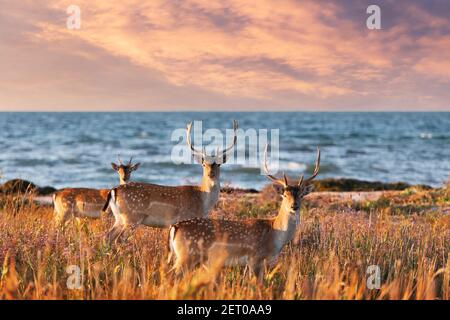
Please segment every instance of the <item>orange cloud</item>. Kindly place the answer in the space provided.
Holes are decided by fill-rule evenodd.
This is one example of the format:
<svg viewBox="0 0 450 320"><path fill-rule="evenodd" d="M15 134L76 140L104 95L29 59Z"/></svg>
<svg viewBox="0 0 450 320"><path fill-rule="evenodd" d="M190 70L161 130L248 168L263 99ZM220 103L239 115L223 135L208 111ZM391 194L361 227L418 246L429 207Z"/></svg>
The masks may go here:
<svg viewBox="0 0 450 320"><path fill-rule="evenodd" d="M343 18L346 8L333 2L301 1L286 0L274 1L264 0L253 2L238 0L219 2L196 0L177 2L159 0L145 1L134 0L123 2L79 0L76 4L81 7L82 30L68 30L65 26L65 8L74 1L50 1L41 12L41 16L30 16L30 22L35 28L24 32L26 39L35 46L46 47L50 50L69 53L85 60L96 61L105 55L122 59L145 72L154 74L176 88L195 87L213 94L234 99L252 99L274 103L280 95L292 105L301 97L314 101L313 105L325 105L337 97L344 104L346 100L351 104L359 103L368 97L378 98L384 94L394 102L403 91L417 95L418 105L431 99L419 98L435 94L414 91L426 77L448 84L450 63L445 54L450 47L450 35L431 34L418 38L409 32L407 23L402 23L385 30L370 31L365 28L365 14L356 19ZM448 27L448 20L435 17L417 6L411 5L407 14L413 14L419 25L428 24L430 28ZM20 15L18 5L11 5L10 10L16 16ZM408 53L405 48L415 46L415 54Z"/></svg>

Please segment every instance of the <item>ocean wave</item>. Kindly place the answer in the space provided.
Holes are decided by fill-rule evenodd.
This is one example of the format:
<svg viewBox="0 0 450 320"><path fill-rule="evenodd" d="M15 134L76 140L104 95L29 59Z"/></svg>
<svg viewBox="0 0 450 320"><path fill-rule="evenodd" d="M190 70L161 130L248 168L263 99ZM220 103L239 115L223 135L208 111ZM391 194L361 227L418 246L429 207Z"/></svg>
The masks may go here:
<svg viewBox="0 0 450 320"><path fill-rule="evenodd" d="M423 139L431 139L433 138L433 134L429 132L424 132L420 133L420 138Z"/></svg>
<svg viewBox="0 0 450 320"><path fill-rule="evenodd" d="M307 165L302 163L294 162L281 162L277 169L275 165L269 166L269 170L271 174L278 174L284 172L291 174L311 174L314 169L314 165ZM243 173L254 173L259 174L264 171L262 171L262 167L238 166L231 166L225 170L230 172ZM320 164L320 173L323 174L337 173L341 171L336 165L330 164Z"/></svg>
<svg viewBox="0 0 450 320"><path fill-rule="evenodd" d="M368 153L364 150L360 149L347 149L346 151L346 155L364 155Z"/></svg>
<svg viewBox="0 0 450 320"><path fill-rule="evenodd" d="M439 185L448 178L450 151L447 145L450 140L450 113L353 114L339 113L274 113L269 115L261 113L241 113L234 115L227 113L106 113L42 114L12 113L0 115L0 128L4 128L0 135L0 169L4 177L29 179L40 185L65 185L101 186L109 182L116 183L117 175L110 169L110 162L117 161L117 153L121 154L123 161L127 161L131 155L142 164L134 176L140 178L151 177L155 179L159 177L167 184L178 185L184 177L192 177L192 181L199 182L202 167L193 161L189 164L175 165L170 156L176 143L169 140L174 129L184 128L188 121L205 120L204 128L229 128L229 119L235 117L239 122L240 128L280 128L278 172L284 171L294 178L302 174L309 175L313 171L316 146L320 145L322 152L322 162L318 178L338 177L360 177L370 180L390 179L412 183L426 183L432 185ZM231 160L223 166L224 179L229 179L233 185L247 184L256 188L266 181L261 176L260 164L235 163ZM269 157L269 166L273 164Z"/></svg>

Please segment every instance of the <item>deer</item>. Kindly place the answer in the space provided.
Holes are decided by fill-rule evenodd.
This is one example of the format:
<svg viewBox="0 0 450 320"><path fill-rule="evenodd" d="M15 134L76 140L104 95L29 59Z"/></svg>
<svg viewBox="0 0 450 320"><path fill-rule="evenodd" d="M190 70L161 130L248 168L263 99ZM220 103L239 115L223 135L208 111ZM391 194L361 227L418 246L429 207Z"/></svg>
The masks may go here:
<svg viewBox="0 0 450 320"><path fill-rule="evenodd" d="M146 183L139 183L133 182L113 188L109 193L103 210L111 209L115 218L114 224L106 236L107 242L113 244L127 230L134 230L137 226L142 225L158 228L166 228L179 221L200 217L206 217L210 211L218 202L220 190L220 168L227 160L237 141L237 122L233 120L233 139L230 145L221 151L217 148L215 155L207 155L206 150L197 150L191 143L191 134L192 122L187 125L186 134L187 138L186 142L194 158L203 168L202 180L200 185L171 186Z"/></svg>
<svg viewBox="0 0 450 320"><path fill-rule="evenodd" d="M102 209L108 195L109 189L74 188L73 188L66 188L58 191L53 194L53 201L55 218L57 225L62 225L66 223L69 218L73 217L82 218L80 217L96 218L100 218L102 213ZM131 173L139 168L140 163L133 164L132 161L133 157L131 157L128 163L124 164L118 155L118 164L112 162L111 167L118 173L120 185L125 185L131 178Z"/></svg>
<svg viewBox="0 0 450 320"><path fill-rule="evenodd" d="M273 182L276 189L282 198L278 213L274 218L238 220L230 220L207 218L197 218L176 223L169 228L168 245L169 252L168 263L175 257L172 270L177 273L190 267L205 262L212 262L222 256L221 266L237 265L242 266L249 266L252 273L261 281L263 263L267 262L273 266L276 262L284 246L293 239L300 222L300 209L303 198L313 190L312 180L318 175L320 163L320 151L318 147L315 166L312 176L306 179L302 175L297 184L290 185L286 176L283 172L283 178L279 179L269 173L267 162L267 144L264 156L264 172L267 178Z"/></svg>

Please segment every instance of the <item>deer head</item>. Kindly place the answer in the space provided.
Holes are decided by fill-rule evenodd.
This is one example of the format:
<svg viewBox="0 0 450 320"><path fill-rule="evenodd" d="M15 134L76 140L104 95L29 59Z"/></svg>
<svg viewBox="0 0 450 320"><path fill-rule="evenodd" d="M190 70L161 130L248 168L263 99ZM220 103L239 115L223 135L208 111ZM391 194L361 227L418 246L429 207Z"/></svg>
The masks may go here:
<svg viewBox="0 0 450 320"><path fill-rule="evenodd" d="M233 124L233 132L234 134L232 143L225 149L221 151L217 148L216 152L213 156L207 155L205 148L201 151L195 149L191 142L191 135L192 121L187 126L187 143L191 150L193 155L197 162L201 164L203 168L203 179L211 181L218 181L220 174L220 166L227 161L230 152L236 144L237 140L237 136L236 132L238 126L236 121L234 119Z"/></svg>
<svg viewBox="0 0 450 320"><path fill-rule="evenodd" d="M310 193L313 189L312 181L317 175L319 171L320 161L320 150L321 149L317 148L317 156L314 170L312 176L305 180L303 174L300 178L297 184L289 185L288 180L285 174L283 172L283 178L279 179L270 174L268 169L267 162L267 153L268 145L266 145L264 159L264 170L267 178L273 182L276 188L275 188L282 197L282 201L280 211L295 215L299 214L301 203L303 197Z"/></svg>
<svg viewBox="0 0 450 320"><path fill-rule="evenodd" d="M132 164L132 160L133 158L132 156L127 164L123 164L120 158L120 155L118 155L118 160L119 164L113 163L111 163L112 168L119 174L120 182L120 184L124 184L128 182L130 180L131 174L131 173L139 168L140 164L141 163Z"/></svg>

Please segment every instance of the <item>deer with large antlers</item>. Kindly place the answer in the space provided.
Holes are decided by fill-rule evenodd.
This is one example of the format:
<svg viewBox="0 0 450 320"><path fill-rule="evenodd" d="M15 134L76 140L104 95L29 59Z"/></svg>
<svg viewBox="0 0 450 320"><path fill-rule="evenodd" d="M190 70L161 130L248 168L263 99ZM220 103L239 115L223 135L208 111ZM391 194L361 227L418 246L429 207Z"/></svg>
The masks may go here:
<svg viewBox="0 0 450 320"><path fill-rule="evenodd" d="M174 270L179 271L187 265L193 265L213 259L218 259L218 255L223 255L224 265L249 265L256 276L260 279L263 262L268 261L271 265L276 261L283 247L293 239L299 222L301 201L313 188L312 181L318 174L320 162L320 149L318 149L314 171L311 177L305 180L302 176L297 184L289 185L286 177L283 173L283 178L279 179L269 174L267 166L267 147L266 145L264 167L266 176L277 186L282 198L281 206L276 217L268 219L252 219L240 221L222 220L207 218L194 219L180 222L171 226L169 230L169 262L175 256Z"/></svg>
<svg viewBox="0 0 450 320"><path fill-rule="evenodd" d="M203 173L201 185L193 186L169 186L144 183L131 183L114 188L109 192L108 197L104 210L110 207L115 217L115 222L107 236L109 243L116 241L129 227L133 228L141 224L148 226L160 228L168 227L172 224L184 220L202 217L206 217L219 199L220 187L220 167L227 159L237 140L237 122L233 121L233 140L230 146L222 151L217 150L214 156L207 155L205 150L201 151L195 149L191 142L191 134L192 122L187 125L187 143L194 157L203 166Z"/></svg>
<svg viewBox="0 0 450 320"><path fill-rule="evenodd" d="M53 198L54 211L57 224L64 224L71 217L82 217L97 218L101 217L102 209L107 198L109 189L74 188L65 188L54 193ZM140 163L132 164L132 156L129 162L125 164L121 161L120 156L118 156L119 164L111 163L112 168L118 173L119 177L120 185L127 184L131 177L131 173L139 168Z"/></svg>

